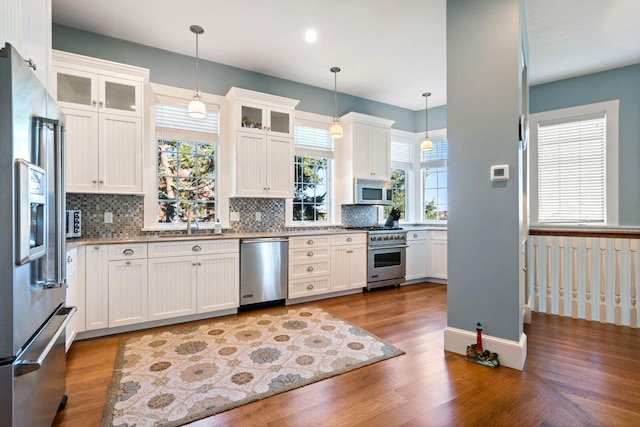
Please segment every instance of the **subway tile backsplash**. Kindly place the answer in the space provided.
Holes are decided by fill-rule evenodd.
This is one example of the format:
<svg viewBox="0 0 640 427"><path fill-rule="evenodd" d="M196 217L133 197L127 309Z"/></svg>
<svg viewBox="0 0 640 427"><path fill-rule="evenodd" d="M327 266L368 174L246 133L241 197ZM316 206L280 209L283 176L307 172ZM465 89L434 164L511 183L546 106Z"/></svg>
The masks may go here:
<svg viewBox="0 0 640 427"><path fill-rule="evenodd" d="M135 195L87 194L67 193L66 209L79 209L82 213L82 238L128 238L157 233L158 232L143 232L144 197ZM241 233L277 232L302 229L298 227L290 228L285 226L285 199L249 198L233 198L229 200L230 212L240 212L240 222L231 222L231 228L226 230ZM343 226L367 226L375 224L377 220L377 208L373 206L343 205L341 212L341 222ZM109 224L104 223L104 212L113 212L113 223ZM162 234L183 234L185 231L167 231ZM260 212L262 217L260 221L255 220L255 212ZM213 230L203 230L198 233L213 233ZM341 226L325 227L323 228L334 229Z"/></svg>

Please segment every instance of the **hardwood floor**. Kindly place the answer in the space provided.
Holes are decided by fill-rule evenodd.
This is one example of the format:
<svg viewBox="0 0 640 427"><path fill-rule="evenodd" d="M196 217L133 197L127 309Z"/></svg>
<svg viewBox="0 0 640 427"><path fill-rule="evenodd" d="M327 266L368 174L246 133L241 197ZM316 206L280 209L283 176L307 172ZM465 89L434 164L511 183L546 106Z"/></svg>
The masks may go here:
<svg viewBox="0 0 640 427"><path fill-rule="evenodd" d="M638 426L640 420L640 330L534 313L531 325L524 327L528 338L528 358L523 372L503 367L492 369L468 362L464 356L443 351L443 330L446 325L446 285L418 284L319 301L314 303L362 327L405 351L405 355L375 364L231 410L197 422L193 426L486 426ZM58 414L53 426L100 426L105 397L111 377L118 342L121 335L75 342L68 356L67 391L69 399L66 409Z"/></svg>

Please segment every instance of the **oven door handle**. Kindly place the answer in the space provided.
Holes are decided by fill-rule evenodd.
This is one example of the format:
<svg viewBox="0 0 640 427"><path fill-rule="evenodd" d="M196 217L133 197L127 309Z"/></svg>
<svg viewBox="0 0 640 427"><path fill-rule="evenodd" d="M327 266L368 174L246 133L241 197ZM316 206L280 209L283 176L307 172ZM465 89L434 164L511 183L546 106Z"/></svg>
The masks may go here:
<svg viewBox="0 0 640 427"><path fill-rule="evenodd" d="M388 249L397 249L408 248L409 245L392 245L388 246L369 246L370 251L371 250Z"/></svg>

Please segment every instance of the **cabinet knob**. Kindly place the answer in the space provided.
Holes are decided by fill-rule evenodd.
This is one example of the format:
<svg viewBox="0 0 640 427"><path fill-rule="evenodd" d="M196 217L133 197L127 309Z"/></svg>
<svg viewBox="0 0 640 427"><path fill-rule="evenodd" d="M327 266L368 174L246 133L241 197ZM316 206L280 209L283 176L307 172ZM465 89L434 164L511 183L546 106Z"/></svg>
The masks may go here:
<svg viewBox="0 0 640 427"><path fill-rule="evenodd" d="M197 245L196 245L192 247L192 251L196 252L200 252L201 251L201 247Z"/></svg>
<svg viewBox="0 0 640 427"><path fill-rule="evenodd" d="M314 287L313 284L309 284L307 287L307 290L313 290Z"/></svg>
<svg viewBox="0 0 640 427"><path fill-rule="evenodd" d="M94 246L94 250L98 250L101 248L98 246Z"/></svg>
<svg viewBox="0 0 640 427"><path fill-rule="evenodd" d="M415 232L413 235L414 238L417 238L418 236Z"/></svg>
<svg viewBox="0 0 640 427"><path fill-rule="evenodd" d="M308 272L312 272L314 271L314 267L313 266L309 266L308 268L307 266L307 270Z"/></svg>
<svg viewBox="0 0 640 427"><path fill-rule="evenodd" d="M193 261L192 266L196 266L196 263L194 262Z"/></svg>
<svg viewBox="0 0 640 427"><path fill-rule="evenodd" d="M105 182L102 180L97 181L101 184L102 184Z"/></svg>
<svg viewBox="0 0 640 427"><path fill-rule="evenodd" d="M310 257L314 256L313 255L313 253L314 252L311 251L307 252L307 256Z"/></svg>
<svg viewBox="0 0 640 427"><path fill-rule="evenodd" d="M123 255L128 256L130 256L134 254L134 251L131 249L127 249L123 251Z"/></svg>
<svg viewBox="0 0 640 427"><path fill-rule="evenodd" d="M353 253L353 250L348 250L347 253Z"/></svg>
<svg viewBox="0 0 640 427"><path fill-rule="evenodd" d="M352 240L351 236L350 238L349 236L346 240L347 242L351 242Z"/></svg>
<svg viewBox="0 0 640 427"><path fill-rule="evenodd" d="M98 104L101 109L103 107L103 103L101 100Z"/></svg>
<svg viewBox="0 0 640 427"><path fill-rule="evenodd" d="M29 58L24 60L27 64L28 67L34 69L32 70L36 71L37 67L35 63L32 58Z"/></svg>
<svg viewBox="0 0 640 427"><path fill-rule="evenodd" d="M96 180L92 180L92 183L96 184L98 181Z"/></svg>
<svg viewBox="0 0 640 427"><path fill-rule="evenodd" d="M71 263L73 262L73 258L69 256L67 258L67 263Z"/></svg>
<svg viewBox="0 0 640 427"><path fill-rule="evenodd" d="M130 261L126 261L125 265L126 264L127 265L131 265L131 262Z"/></svg>
<svg viewBox="0 0 640 427"><path fill-rule="evenodd" d="M200 266L203 264L201 262L197 262L197 265Z"/></svg>
<svg viewBox="0 0 640 427"><path fill-rule="evenodd" d="M307 242L307 244L311 245L315 242L313 240L309 239Z"/></svg>
<svg viewBox="0 0 640 427"><path fill-rule="evenodd" d="M92 106L94 106L94 108L97 104L97 103L94 99L92 102Z"/></svg>

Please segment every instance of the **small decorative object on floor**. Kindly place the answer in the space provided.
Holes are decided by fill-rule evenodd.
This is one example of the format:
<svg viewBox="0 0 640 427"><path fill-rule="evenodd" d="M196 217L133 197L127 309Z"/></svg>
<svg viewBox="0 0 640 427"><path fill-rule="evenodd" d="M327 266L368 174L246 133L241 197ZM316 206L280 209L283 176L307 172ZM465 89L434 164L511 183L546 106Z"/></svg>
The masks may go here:
<svg viewBox="0 0 640 427"><path fill-rule="evenodd" d="M490 367L495 368L499 366L499 361L497 353L492 353L487 350L483 350L482 339L482 327L480 323L477 323L476 327L477 337L476 343L466 347L466 356L467 360L486 366Z"/></svg>

